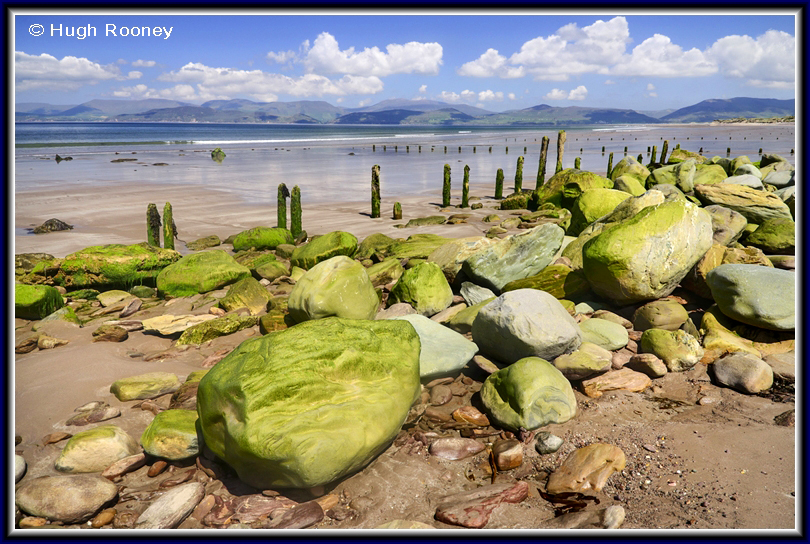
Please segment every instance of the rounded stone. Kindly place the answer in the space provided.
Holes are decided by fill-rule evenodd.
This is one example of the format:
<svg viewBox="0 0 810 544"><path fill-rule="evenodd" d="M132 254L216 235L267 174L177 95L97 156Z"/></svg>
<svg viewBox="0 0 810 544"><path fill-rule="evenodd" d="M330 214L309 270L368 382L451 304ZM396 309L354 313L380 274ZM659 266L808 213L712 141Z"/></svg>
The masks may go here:
<svg viewBox="0 0 810 544"><path fill-rule="evenodd" d="M643 331L653 328L673 331L679 329L686 321L689 317L688 313L684 307L676 301L671 299L660 299L646 304L637 309L633 316L633 329L639 331Z"/></svg>
<svg viewBox="0 0 810 544"><path fill-rule="evenodd" d="M795 330L795 290L796 274L792 271L747 264L723 264L710 271L707 275L706 280L715 301L723 314L742 323L771 330L790 331Z"/></svg>
<svg viewBox="0 0 810 544"><path fill-rule="evenodd" d="M751 354L745 353L731 353L716 360L712 366L715 377L719 383L746 394L755 394L770 389L773 384L773 372L771 366L761 359Z"/></svg>
<svg viewBox="0 0 810 544"><path fill-rule="evenodd" d="M69 476L49 476L26 481L15 492L15 502L19 508L30 515L67 523L79 523L90 519L106 504L113 500L118 494L117 486L105 478L88 475L73 475Z"/></svg>
<svg viewBox="0 0 810 544"><path fill-rule="evenodd" d="M178 460L193 457L199 453L199 444L197 430L195 424L198 418L197 412L192 410L169 409L158 413L143 433L141 437L141 443L146 453L156 457L172 460Z"/></svg>
<svg viewBox="0 0 810 544"><path fill-rule="evenodd" d="M579 326L582 333L582 338L583 342L589 342L610 351L621 349L628 343L629 338L628 331L623 325L599 318L590 318L580 323Z"/></svg>
<svg viewBox="0 0 810 544"><path fill-rule="evenodd" d="M60 472L75 473L101 472L115 462L138 452L138 444L131 436L119 427L112 425L105 425L77 433L69 439L55 463L54 468Z"/></svg>

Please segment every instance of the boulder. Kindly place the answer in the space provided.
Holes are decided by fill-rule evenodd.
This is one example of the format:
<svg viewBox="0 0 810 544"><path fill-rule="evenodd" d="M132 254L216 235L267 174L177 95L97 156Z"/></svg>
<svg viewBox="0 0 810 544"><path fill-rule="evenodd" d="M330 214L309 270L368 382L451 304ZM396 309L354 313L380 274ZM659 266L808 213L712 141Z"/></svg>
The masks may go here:
<svg viewBox="0 0 810 544"><path fill-rule="evenodd" d="M733 184L748 187L755 189L762 190L763 186L761 179L755 175L747 174L735 175L727 178L720 183L725 184ZM747 167L752 165L743 165Z"/></svg>
<svg viewBox="0 0 810 544"><path fill-rule="evenodd" d="M684 307L675 300L669 299L662 299L650 302L638 308L633 315L633 328L638 331L644 331L651 328L673 331L679 329L686 321L689 317L688 313Z"/></svg>
<svg viewBox="0 0 810 544"><path fill-rule="evenodd" d="M642 353L633 355L624 367L634 371L642 373L653 379L663 377L668 371L667 367L661 359L651 353Z"/></svg>
<svg viewBox="0 0 810 544"><path fill-rule="evenodd" d="M342 256L353 257L357 249L357 240L355 236L347 232L339 231L335 231L318 237L308 243L296 249L290 259L291 266L297 266L306 270L310 269L319 263L336 256Z"/></svg>
<svg viewBox="0 0 810 544"><path fill-rule="evenodd" d="M771 388L773 384L773 371L770 365L758 357L749 353L733 353L722 356L711 365L714 376L719 383L743 393L750 394L756 394Z"/></svg>
<svg viewBox="0 0 810 544"><path fill-rule="evenodd" d="M118 487L108 479L95 475L70 475L48 476L26 481L17 488L14 495L15 503L21 510L29 515L70 524L80 523L89 520L100 510L118 496Z"/></svg>
<svg viewBox="0 0 810 544"><path fill-rule="evenodd" d="M768 219L778 218L793 219L790 210L785 202L775 194L741 185L725 183L710 185L695 185L695 191L696 195L704 205L719 205L736 211L743 215L750 223L760 224Z"/></svg>
<svg viewBox="0 0 810 544"><path fill-rule="evenodd" d="M420 315L431 316L447 308L453 300L453 293L444 275L437 264L430 262L424 262L405 271L392 289L388 300L389 304L404 302L411 304Z"/></svg>
<svg viewBox="0 0 810 544"><path fill-rule="evenodd" d="M144 331L153 331L164 336L170 336L182 332L195 325L218 318L212 314L188 315L175 315L165 314L142 320L142 324Z"/></svg>
<svg viewBox="0 0 810 544"><path fill-rule="evenodd" d="M660 329L649 329L643 332L639 346L640 352L651 353L661 359L670 371L677 372L688 370L698 363L704 354L704 350L693 336L682 330L671 331Z"/></svg>
<svg viewBox="0 0 810 544"><path fill-rule="evenodd" d="M481 308L482 308L495 299L494 296L478 303L470 306L459 311L442 324L443 325L461 334L466 334L471 332L473 323Z"/></svg>
<svg viewBox="0 0 810 544"><path fill-rule="evenodd" d="M485 300L490 300L495 297L495 294L490 290L470 282L463 282L461 286L460 293L468 307L469 306L473 306Z"/></svg>
<svg viewBox="0 0 810 544"><path fill-rule="evenodd" d="M272 296L257 280L252 277L246 277L230 286L226 295L219 302L219 307L228 312L242 308L247 308L251 315L257 315L266 311Z"/></svg>
<svg viewBox="0 0 810 544"><path fill-rule="evenodd" d="M380 286L395 282L402 276L404 270L398 258L388 258L380 262L369 267L366 271L373 286Z"/></svg>
<svg viewBox="0 0 810 544"><path fill-rule="evenodd" d="M554 264L546 267L536 275L522 279L509 282L502 288L502 292L507 292L519 289L535 289L548 292L558 299L577 299L590 293L590 285L581 271L561 264Z"/></svg>
<svg viewBox="0 0 810 544"><path fill-rule="evenodd" d="M362 260L367 259L378 253L385 254L390 246L394 244L396 240L390 237L380 233L375 233L367 237L360 243L354 256L355 259Z"/></svg>
<svg viewBox="0 0 810 544"><path fill-rule="evenodd" d="M693 186L699 184L711 184L720 183L728 177L728 175L722 166L715 164L698 164L697 163L693 180Z"/></svg>
<svg viewBox="0 0 810 544"><path fill-rule="evenodd" d="M471 256L484 249L496 243L495 239L480 237L476 237L462 238L450 241L438 247L428 257L428 261L436 263L445 275L448 281L451 285L456 282L456 278L461 270L463 262Z"/></svg>
<svg viewBox="0 0 810 544"><path fill-rule="evenodd" d="M795 290L796 274L792 271L747 264L723 264L708 273L706 280L713 297L719 308L726 316L746 324L767 329L781 331L791 331L795 329Z"/></svg>
<svg viewBox="0 0 810 544"><path fill-rule="evenodd" d="M578 349L582 341L580 330L573 318L557 299L548 293L531 289L521 289L505 293L481 308L473 322L472 331L473 340L483 353L506 363L510 363L526 357L539 357L550 361L558 356Z"/></svg>
<svg viewBox="0 0 810 544"><path fill-rule="evenodd" d="M423 259L427 259L431 253L439 247L452 240L448 238L433 234L415 234L410 236L405 240L399 240L389 246L387 255L402 259L411 259L416 258Z"/></svg>
<svg viewBox="0 0 810 544"><path fill-rule="evenodd" d="M545 203L549 203L562 208L569 208L573 203L585 190L593 188L602 188L613 189L613 180L598 175L594 173L571 168L562 170L551 177L545 183L531 198L530 208L537 209Z"/></svg>
<svg viewBox="0 0 810 544"><path fill-rule="evenodd" d="M623 325L603 319L595 318L590 318L579 323L583 342L589 342L610 351L621 349L627 345L629 338L627 329Z"/></svg>
<svg viewBox="0 0 810 544"><path fill-rule="evenodd" d="M303 322L283 331L246 341L210 370L200 382L198 396L199 423L207 447L235 470L242 481L259 489L282 487L306 488L329 484L362 468L388 447L398 432L420 391L419 368L420 343L418 335L410 324L401 320L363 321L335 318Z"/></svg>
<svg viewBox="0 0 810 544"><path fill-rule="evenodd" d="M549 223L534 228L523 233L509 236L476 253L463 262L462 270L470 281L498 292L509 282L535 275L549 265L562 244L564 232L561 227Z"/></svg>
<svg viewBox="0 0 810 544"><path fill-rule="evenodd" d="M634 157L628 155L619 160L610 172L608 177L615 182L619 177L629 175L639 181L646 180L650 173L650 171L643 165L637 161Z"/></svg>
<svg viewBox="0 0 810 544"><path fill-rule="evenodd" d="M572 206L572 216L570 225L568 229L567 234L571 236L578 236L584 229L588 225L611 212L622 202L631 196L627 192L611 189L589 189L582 193Z"/></svg>
<svg viewBox="0 0 810 544"><path fill-rule="evenodd" d="M633 196L641 196L645 191L643 181L647 178L641 179L626 174L618 177L614 182L614 189L625 192Z"/></svg>
<svg viewBox="0 0 810 544"><path fill-rule="evenodd" d="M745 244L759 248L766 254L795 255L795 234L796 226L794 221L784 218L768 219L762 223L757 230L750 234L745 240Z"/></svg>
<svg viewBox="0 0 810 544"><path fill-rule="evenodd" d="M410 219L404 227L414 227L435 225L439 225L444 224L447 218L445 216L438 215L432 216L417 218Z"/></svg>
<svg viewBox="0 0 810 544"><path fill-rule="evenodd" d="M289 230L282 228L275 227L275 228L260 226L238 233L232 242L234 251L238 251L250 249L259 250L270 249L274 249L281 244L293 244L293 237Z"/></svg>
<svg viewBox="0 0 810 544"><path fill-rule="evenodd" d="M790 170L788 171L770 171L763 179L764 184L772 185L780 189L795 185L795 171Z"/></svg>
<svg viewBox="0 0 810 544"><path fill-rule="evenodd" d="M204 252L188 255L162 270L157 277L157 286L160 294L175 297L182 297L212 291L251 276L250 269L237 263L234 259L223 250L213 250Z"/></svg>
<svg viewBox="0 0 810 544"><path fill-rule="evenodd" d="M671 164L679 163L688 160L692 159L699 165L708 160L707 158L697 153L676 147L672 151L667 158L667 162Z"/></svg>
<svg viewBox="0 0 810 544"><path fill-rule="evenodd" d="M261 278L272 282L274 280L283 276L288 276L290 272L284 263L275 260L273 261L269 261L259 266L255 269L255 275Z"/></svg>
<svg viewBox="0 0 810 544"><path fill-rule="evenodd" d="M407 321L412 325L419 337L421 346L420 353L420 379L429 381L436 378L457 375L476 354L478 350L477 346L462 335L422 315L414 314L410 315L391 318Z"/></svg>
<svg viewBox="0 0 810 544"><path fill-rule="evenodd" d="M44 318L63 307L64 303L62 296L56 288L46 285L33 285L15 284L14 288L15 292L15 308L14 315L18 318L35 320Z"/></svg>
<svg viewBox="0 0 810 544"><path fill-rule="evenodd" d="M737 167L732 173L732 177L747 175L753 176L760 180L764 179L761 171L755 165L748 163L750 164L743 164Z"/></svg>
<svg viewBox="0 0 810 544"><path fill-rule="evenodd" d="M131 436L122 429L113 425L104 425L76 433L68 440L54 464L54 468L59 472L72 473L78 473L101 472L115 462L138 452L138 444Z"/></svg>
<svg viewBox="0 0 810 544"><path fill-rule="evenodd" d="M702 343L706 351L713 351L718 353L729 352L741 352L750 353L759 357L761 354L752 341L742 337L732 330L739 324L724 315L715 303L704 312L701 322L699 331L703 338Z"/></svg>
<svg viewBox="0 0 810 544"><path fill-rule="evenodd" d="M564 423L576 415L576 398L569 382L558 369L546 360L536 357L528 357L518 360L509 366L491 374L485 381L480 390L481 400L491 420L501 427L514 431L522 429L530 431L552 423Z"/></svg>
<svg viewBox="0 0 810 544"><path fill-rule="evenodd" d="M606 372L611 369L612 353L604 348L590 342L583 341L579 349L571 353L561 355L554 359L553 364L568 380L575 381L582 380Z"/></svg>
<svg viewBox="0 0 810 544"><path fill-rule="evenodd" d="M154 398L169 393L173 392L180 387L180 382L178 378L175 374L166 372L153 372L120 379L114 382L110 388L110 392L115 395L119 401L142 400Z"/></svg>
<svg viewBox="0 0 810 544"><path fill-rule="evenodd" d="M681 280L712 245L712 232L710 216L698 207L685 201L671 201L652 207L643 208L636 216L606 228L583 246L583 271L594 292L619 304L627 304L664 297L672 292Z"/></svg>
<svg viewBox="0 0 810 544"><path fill-rule="evenodd" d="M270 262L278 262L274 252L270 250L261 250L247 249L238 252L233 256L237 263L248 268L253 272L259 267Z"/></svg>
<svg viewBox="0 0 810 544"><path fill-rule="evenodd" d="M222 243L220 239L217 235L211 235L206 237L205 237L186 243L187 248L193 251L198 251L209 248L218 246Z"/></svg>
<svg viewBox="0 0 810 544"><path fill-rule="evenodd" d="M112 289L114 290L109 290L99 293L96 297L102 307L109 307L134 296L126 291L118 290Z"/></svg>
<svg viewBox="0 0 810 544"><path fill-rule="evenodd" d="M711 205L704 208L711 216L714 242L725 246L729 246L740 238L747 224L746 218L738 212L726 207L718 205Z"/></svg>
<svg viewBox="0 0 810 544"><path fill-rule="evenodd" d="M198 418L197 412L193 410L170 409L158 413L142 434L140 442L145 452L155 457L171 460L179 460L194 457L201 451L195 424Z"/></svg>
<svg viewBox="0 0 810 544"><path fill-rule="evenodd" d="M241 316L234 314L230 314L219 318L209 320L192 326L186 329L177 340L175 344L178 346L185 345L198 345L216 338L234 333L246 328L255 326L258 322L257 316Z"/></svg>

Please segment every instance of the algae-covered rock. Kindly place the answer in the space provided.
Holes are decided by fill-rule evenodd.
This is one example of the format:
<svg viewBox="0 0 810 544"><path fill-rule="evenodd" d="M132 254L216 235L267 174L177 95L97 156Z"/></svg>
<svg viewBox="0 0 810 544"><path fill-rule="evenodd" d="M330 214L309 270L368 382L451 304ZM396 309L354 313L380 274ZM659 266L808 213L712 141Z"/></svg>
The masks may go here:
<svg viewBox="0 0 810 544"><path fill-rule="evenodd" d="M498 292L509 282L535 275L549 265L563 242L564 232L562 228L556 225L548 223L533 228L523 233L509 236L477 252L463 262L462 271L470 281Z"/></svg>
<svg viewBox="0 0 810 544"><path fill-rule="evenodd" d="M362 260L370 258L376 253L380 253L385 254L390 246L395 243L395 239L380 233L375 233L367 237L360 243L354 256L355 259Z"/></svg>
<svg viewBox="0 0 810 544"><path fill-rule="evenodd" d="M689 318L688 313L684 307L675 300L669 299L663 299L650 302L638 308L633 315L633 330L642 331L653 328L673 331L679 329Z"/></svg>
<svg viewBox="0 0 810 544"><path fill-rule="evenodd" d="M248 268L253 272L259 267L267 263L276 262L276 256L271 250L261 250L247 249L238 252L233 256L236 262Z"/></svg>
<svg viewBox="0 0 810 544"><path fill-rule="evenodd" d="M198 415L196 411L171 409L158 413L143 433L140 440L145 452L155 457L172 460L186 459L197 455L200 450L196 425Z"/></svg>
<svg viewBox="0 0 810 544"><path fill-rule="evenodd" d="M587 189L598 188L613 189L613 181L591 172L574 169L565 169L552 176L536 193L532 198L532 206L536 209L546 203L551 203L558 207L569 208L578 197Z"/></svg>
<svg viewBox="0 0 810 544"><path fill-rule="evenodd" d="M187 248L193 251L198 251L209 248L218 246L222 243L220 239L217 235L211 235L206 237L205 237L186 243Z"/></svg>
<svg viewBox="0 0 810 544"><path fill-rule="evenodd" d="M679 148L673 149L666 161L671 164L683 162L687 160L694 160L699 165L707 161L707 158L698 153Z"/></svg>
<svg viewBox="0 0 810 544"><path fill-rule="evenodd" d="M186 256L161 271L157 278L157 286L159 293L177 297L188 296L215 290L250 276L250 269L237 263L234 259L223 250L212 250Z"/></svg>
<svg viewBox="0 0 810 544"><path fill-rule="evenodd" d="M730 245L739 239L743 232L747 224L746 218L738 212L726 207L718 205L710 205L703 208L710 214L712 219L713 237L714 242L726 246Z"/></svg>
<svg viewBox="0 0 810 544"><path fill-rule="evenodd" d="M199 423L207 447L234 468L241 480L258 489L281 487L307 488L329 484L362 468L388 447L397 434L420 390L419 368L420 344L418 335L409 323L399 320L362 321L328 318L303 323L282 331L244 342L215 366L200 382L198 394Z"/></svg>
<svg viewBox="0 0 810 544"><path fill-rule="evenodd" d="M597 294L621 304L650 300L663 297L671 293L682 279L712 245L712 228L710 215L693 204L681 200L677 200L642 209L636 216L606 228L598 235L586 243L583 248L583 270L592 288Z"/></svg>
<svg viewBox="0 0 810 544"><path fill-rule="evenodd" d="M290 258L290 262L292 266L297 266L306 270L310 269L319 263L327 260L333 257L341 255L349 257L353 257L357 249L357 240L355 236L347 232L339 231L335 231L321 236L302 246L298 247Z"/></svg>
<svg viewBox="0 0 810 544"><path fill-rule="evenodd" d="M693 185L704 184L715 184L723 182L728 176L725 170L722 166L715 164L696 164L693 180Z"/></svg>
<svg viewBox="0 0 810 544"><path fill-rule="evenodd" d="M219 307L228 312L241 308L247 308L251 315L257 315L267 310L267 306L273 296L253 277L247 277L231 285L226 295L219 302Z"/></svg>
<svg viewBox="0 0 810 544"><path fill-rule="evenodd" d="M78 316L72 308L68 306L64 306L58 310L57 310L33 325L32 330L36 331L41 327L47 323L61 321L78 325L80 325L81 321Z"/></svg>
<svg viewBox="0 0 810 544"><path fill-rule="evenodd" d="M471 332L473 323L479 312L482 308L495 299L494 295L492 298L489 298L463 309L444 322L443 325L459 333L464 334Z"/></svg>
<svg viewBox="0 0 810 544"><path fill-rule="evenodd" d="M631 195L623 191L612 189L602 189L598 188L585 190L574 203L571 210L572 214L571 222L567 232L569 236L578 236L589 224L613 211L620 203L629 198Z"/></svg>
<svg viewBox="0 0 810 544"><path fill-rule="evenodd" d="M481 389L480 396L490 418L500 426L515 431L522 429L533 430L552 423L564 423L576 415L576 398L569 382L550 362L537 357L526 357L488 376Z"/></svg>
<svg viewBox="0 0 810 544"><path fill-rule="evenodd" d="M402 241L398 240L388 248L388 255L401 259L409 258L410 259L416 258L427 259L432 252L442 245L452 240L435 234L415 234Z"/></svg>
<svg viewBox="0 0 810 544"><path fill-rule="evenodd" d="M790 331L795 329L795 292L796 274L792 271L748 264L723 264L709 272L706 279L714 300L725 315L740 322L770 330Z"/></svg>
<svg viewBox="0 0 810 544"><path fill-rule="evenodd" d="M76 473L101 472L116 461L134 454L138 452L138 446L136 441L122 429L114 425L103 425L89 430L76 433L68 440L54 464L54 468L59 472Z"/></svg>
<svg viewBox="0 0 810 544"><path fill-rule="evenodd" d="M45 476L41 478L27 479L15 490L14 499L17 506L24 512L32 516L73 524L87 521L118 496L118 487L109 480L98 475L79 474L71 475Z"/></svg>
<svg viewBox="0 0 810 544"><path fill-rule="evenodd" d="M436 263L441 269L450 284L454 284L465 260L476 253L496 243L495 240L481 236L456 239L449 241L431 252L427 261Z"/></svg>
<svg viewBox="0 0 810 544"><path fill-rule="evenodd" d="M290 272L285 264L279 261L270 261L258 266L255 270L255 274L261 278L271 281L283 276L288 276Z"/></svg>
<svg viewBox="0 0 810 544"><path fill-rule="evenodd" d="M626 175L619 176L614 182L614 189L625 192L633 196L640 196L645 192L644 181L630 175L624 174Z"/></svg>
<svg viewBox="0 0 810 544"><path fill-rule="evenodd" d="M398 258L388 258L380 262L369 267L366 271L373 286L380 286L395 282L402 276L404 270Z"/></svg>
<svg viewBox="0 0 810 544"><path fill-rule="evenodd" d="M444 224L447 218L444 216L432 216L417 218L410 219L404 227L415 227L422 226L439 225Z"/></svg>
<svg viewBox="0 0 810 544"><path fill-rule="evenodd" d="M453 293L441 269L433 262L424 262L404 272L392 289L389 298L389 304L404 302L411 304L420 315L432 316L448 307L453 300Z"/></svg>
<svg viewBox="0 0 810 544"><path fill-rule="evenodd" d="M776 194L736 184L721 183L712 185L695 185L695 193L704 205L716 204L736 211L743 215L750 223L760 224L769 219L780 218L793 220L789 207Z"/></svg>
<svg viewBox="0 0 810 544"><path fill-rule="evenodd" d="M176 341L176 345L198 345L218 337L229 335L249 327L255 326L258 322L257 316L240 316L232 314L223 317L209 320L192 326L186 329Z"/></svg>
<svg viewBox="0 0 810 544"><path fill-rule="evenodd" d="M110 392L114 394L119 401L141 400L154 398L174 391L181 385L178 377L174 374L166 372L153 372L120 379L114 382L110 388Z"/></svg>
<svg viewBox="0 0 810 544"><path fill-rule="evenodd" d="M608 175L609 178L615 182L619 177L628 175L640 181L645 181L650 174L650 171L633 157L628 155L624 157L616 164Z"/></svg>
<svg viewBox="0 0 810 544"><path fill-rule="evenodd" d="M259 226L242 232L236 235L232 243L234 251L253 249L257 250L270 249L274 249L281 244L293 244L293 239L292 235L288 229L277 227L263 227Z"/></svg>
<svg viewBox="0 0 810 544"><path fill-rule="evenodd" d="M790 255L795 255L795 234L796 226L794 221L784 218L776 218L764 221L755 232L751 233L745 240L745 244L760 248L765 254Z"/></svg>
<svg viewBox="0 0 810 544"><path fill-rule="evenodd" d="M716 304L708 308L701 320L699 332L703 336L702 344L705 349L721 353L739 351L753 354L758 357L762 354L754 345L752 341L742 337L732 330L738 323L724 315Z"/></svg>
<svg viewBox="0 0 810 544"><path fill-rule="evenodd" d="M583 320L579 325L582 335L583 342L588 342L594 344L611 351L620 349L627 345L629 337L627 329L623 325L603 319L595 318Z"/></svg>
<svg viewBox="0 0 810 544"><path fill-rule="evenodd" d="M548 265L539 274L507 283L500 291L505 292L529 288L548 292L558 299L577 299L590 292L590 286L582 272L562 264Z"/></svg>
<svg viewBox="0 0 810 544"><path fill-rule="evenodd" d="M373 319L379 306L379 300L365 268L357 262L344 255L338 255L315 265L299 279L289 296L288 307L291 318L297 322L334 316L353 319Z"/></svg>
<svg viewBox="0 0 810 544"><path fill-rule="evenodd" d="M757 356L747 353L732 353L722 357L712 364L712 371L717 381L721 384L747 394L756 394L771 388L773 384L773 371L771 366Z"/></svg>
<svg viewBox="0 0 810 544"><path fill-rule="evenodd" d="M180 254L173 250L163 249L150 246L145 243L130 245L115 244L92 246L53 261L41 261L27 274L21 278L22 282L63 286L70 290L88 288L103 290L115 288L128 289L137 284L154 285L160 271L181 258Z"/></svg>
<svg viewBox="0 0 810 544"><path fill-rule="evenodd" d="M522 191L517 193L512 193L499 202L499 210L517 210L530 209L529 200L533 193L526 191L527 192Z"/></svg>
<svg viewBox="0 0 810 544"><path fill-rule="evenodd" d="M640 343L640 351L646 353L652 353L665 363L669 371L676 372L687 370L695 365L703 356L704 352L699 343L693 336L682 330L670 331L659 329L649 329L643 332Z"/></svg>
<svg viewBox="0 0 810 544"><path fill-rule="evenodd" d="M25 319L41 319L62 308L64 304L62 296L56 288L46 285L33 285L15 284L15 317Z"/></svg>
<svg viewBox="0 0 810 544"><path fill-rule="evenodd" d="M559 356L554 359L553 364L566 378L573 381L586 379L593 376L605 373L611 368L612 360L612 353L603 347L587 341L584 341L577 350L568 354L564 354Z"/></svg>
<svg viewBox="0 0 810 544"><path fill-rule="evenodd" d="M474 357L478 350L477 346L462 335L422 315L414 314L391 318L405 320L411 324L419 336L421 345L420 354L420 376L422 380L430 380L441 377L455 375Z"/></svg>

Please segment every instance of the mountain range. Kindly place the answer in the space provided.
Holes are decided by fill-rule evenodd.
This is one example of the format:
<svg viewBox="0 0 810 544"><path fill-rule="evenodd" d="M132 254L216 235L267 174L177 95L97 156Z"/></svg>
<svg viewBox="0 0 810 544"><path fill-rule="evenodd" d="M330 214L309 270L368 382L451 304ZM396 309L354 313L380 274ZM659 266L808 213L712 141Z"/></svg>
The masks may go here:
<svg viewBox="0 0 810 544"><path fill-rule="evenodd" d="M679 109L644 112L625 109L592 108L575 106L556 107L543 104L527 108L496 113L475 107L428 100L391 99L361 108L344 108L321 101L257 102L244 99L212 100L199 105L164 99L127 100L93 100L77 105L54 105L43 103L19 103L15 105L16 122L183 122L234 123L375 124L478 126L546 126L565 125L687 123L746 117L775 117L795 115L795 99L786 100L738 97L730 99L711 99Z"/></svg>

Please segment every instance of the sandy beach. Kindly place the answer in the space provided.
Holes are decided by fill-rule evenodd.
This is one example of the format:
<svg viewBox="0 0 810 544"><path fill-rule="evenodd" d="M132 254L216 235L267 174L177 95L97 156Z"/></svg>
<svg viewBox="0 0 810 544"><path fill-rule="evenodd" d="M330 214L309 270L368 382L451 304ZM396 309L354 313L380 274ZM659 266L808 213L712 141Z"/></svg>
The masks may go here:
<svg viewBox="0 0 810 544"><path fill-rule="evenodd" d="M504 195L512 192L516 161L526 147L523 187L534 189L541 136L550 136L546 180L554 173L556 131L529 131L469 138L462 134L437 141L405 140L353 145L223 146L228 157L219 165L210 159L210 147L78 149L52 147L16 150L14 204L14 253L46 253L58 258L92 245L140 243L146 239L147 204L171 203L178 234L177 251L190 254L184 243L214 234L223 239L256 226L276 226L276 194L278 183L302 187L303 228L311 236L339 230L350 232L360 240L376 232L400 239L419 233L432 233L453 238L483 236L492 225L482 219L495 212L504 220L513 212L499 210L493 197L495 172L504 169ZM795 428L775 425L773 418L795 407L792 396L745 395L712 384L703 363L693 369L656 380L649 395L617 391L595 400L576 392L581 411L574 420L542 429L566 438L567 445L554 456L529 455L534 471L552 470L575 445L601 440L619 445L627 456L627 466L599 495L601 508L620 503L627 512L623 529L792 529L798 522ZM64 443L43 445L42 438L52 432L78 432L64 423L77 406L96 400L121 408L122 416L112 421L137 438L154 415L117 400L108 388L118 378L161 370L185 378L209 356L259 334L257 326L183 351L173 348L173 339L136 331L124 343L92 342L92 328L52 323L46 332L71 343L59 348L14 356L14 431L23 441L15 448L28 460L28 477L55 474L53 463ZM346 520L324 522L323 529L369 529L394 518L431 520L436 497L462 490L478 467L472 460L449 462L412 454L400 447L391 447L366 470L340 484L332 493L345 493L345 506L358 496L372 499ZM708 155L747 155L756 162L759 148L795 163L794 125L739 125L663 125L644 130L569 131L563 164L568 169L579 156L583 168L604 176L610 151L618 163L628 146L628 156L647 155L646 147L664 143ZM453 206L460 204L463 166L471 166L471 203L482 203L481 209L441 208L442 166L452 165ZM506 505L496 512L489 527L535 529L542 521L520 505ZM192 297L138 312L138 320L162 314L207 313L212 304ZM369 218L371 165L382 166L382 218ZM465 223L401 228L411 218L468 213ZM72 230L35 235L26 231L54 217L74 226ZM15 343L32 334L32 323L15 320ZM391 219L394 202L402 203L403 220ZM697 399L710 394L717 402L700 404ZM55 153L74 160L56 164ZM474 368L465 375L481 380ZM538 507L550 519L551 507ZM110 162L122 158L136 158L126 163Z"/></svg>

